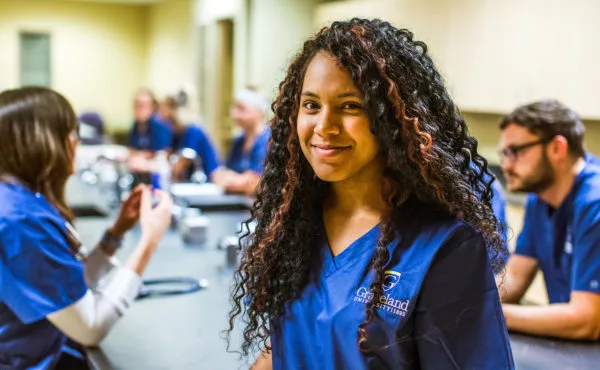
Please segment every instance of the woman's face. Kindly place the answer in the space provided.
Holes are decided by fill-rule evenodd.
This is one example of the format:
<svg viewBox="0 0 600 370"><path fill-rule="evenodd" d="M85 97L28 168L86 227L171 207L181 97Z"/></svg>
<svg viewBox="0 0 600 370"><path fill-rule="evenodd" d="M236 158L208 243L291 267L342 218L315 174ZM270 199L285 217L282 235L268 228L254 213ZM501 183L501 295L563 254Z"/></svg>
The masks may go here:
<svg viewBox="0 0 600 370"><path fill-rule="evenodd" d="M148 94L142 93L138 93L134 100L134 118L136 122L142 123L148 121L154 112L154 104L152 96Z"/></svg>
<svg viewBox="0 0 600 370"><path fill-rule="evenodd" d="M71 174L74 174L76 171L76 154L80 141L79 134L77 129L76 129L70 133L68 139L68 143L70 146L71 152L70 152L72 156L71 161L72 163Z"/></svg>
<svg viewBox="0 0 600 370"><path fill-rule="evenodd" d="M319 178L328 182L339 182L354 179L372 181L373 170L379 169L378 151L379 147L376 138L370 131L370 122L362 98L362 94L355 85L349 73L338 65L334 57L327 53L321 51L312 59L307 68L302 87L297 123L297 129L302 152Z"/></svg>

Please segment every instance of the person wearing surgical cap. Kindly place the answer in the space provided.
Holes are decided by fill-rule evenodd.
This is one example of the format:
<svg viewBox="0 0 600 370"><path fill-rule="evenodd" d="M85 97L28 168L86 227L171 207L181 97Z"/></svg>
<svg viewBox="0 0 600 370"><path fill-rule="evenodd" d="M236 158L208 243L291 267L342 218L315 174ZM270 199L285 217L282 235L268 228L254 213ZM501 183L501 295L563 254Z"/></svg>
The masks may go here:
<svg viewBox="0 0 600 370"><path fill-rule="evenodd" d="M211 180L222 187L228 192L245 194L250 196L254 195L262 174L271 132L265 122L269 102L254 88L246 88L237 92L234 103L231 109L231 117L242 130L242 134L235 139L225 165L216 170L212 175Z"/></svg>

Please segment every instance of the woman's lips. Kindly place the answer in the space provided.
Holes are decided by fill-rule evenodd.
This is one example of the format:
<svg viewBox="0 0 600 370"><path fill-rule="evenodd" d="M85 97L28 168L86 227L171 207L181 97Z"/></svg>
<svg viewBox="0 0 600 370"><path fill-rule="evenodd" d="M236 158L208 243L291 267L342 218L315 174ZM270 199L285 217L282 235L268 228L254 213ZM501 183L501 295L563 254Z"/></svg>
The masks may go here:
<svg viewBox="0 0 600 370"><path fill-rule="evenodd" d="M321 157L328 158L334 157L341 154L350 148L350 146L333 145L317 144L310 145L316 155Z"/></svg>

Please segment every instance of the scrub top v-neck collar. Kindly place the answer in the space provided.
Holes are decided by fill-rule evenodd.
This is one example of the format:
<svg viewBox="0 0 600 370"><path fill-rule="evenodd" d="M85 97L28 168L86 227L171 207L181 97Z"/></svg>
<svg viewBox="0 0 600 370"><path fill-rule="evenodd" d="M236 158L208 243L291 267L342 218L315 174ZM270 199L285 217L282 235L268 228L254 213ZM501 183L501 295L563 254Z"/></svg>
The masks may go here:
<svg viewBox="0 0 600 370"><path fill-rule="evenodd" d="M322 239L323 248L322 252L324 256L323 259L323 275L326 277L337 271L341 270L361 260L358 256L362 255L370 250L370 253L374 252L380 235L380 224L377 224L364 234L360 236L344 249L338 255L334 256L329 243L324 223L322 223L322 231L323 235Z"/></svg>

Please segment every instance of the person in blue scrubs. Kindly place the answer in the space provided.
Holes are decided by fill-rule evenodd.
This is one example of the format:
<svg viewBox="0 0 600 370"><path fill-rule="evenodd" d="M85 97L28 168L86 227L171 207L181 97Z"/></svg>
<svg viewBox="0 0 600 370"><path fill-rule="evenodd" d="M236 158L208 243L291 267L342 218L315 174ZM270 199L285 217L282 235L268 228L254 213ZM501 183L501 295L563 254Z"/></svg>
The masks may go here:
<svg viewBox="0 0 600 370"><path fill-rule="evenodd" d="M492 205L493 212L497 219L504 240L508 243L508 225L506 217L506 198L504 194L504 190L502 186L498 180L494 179L491 185L493 190ZM505 258L508 259L508 248L507 251Z"/></svg>
<svg viewBox="0 0 600 370"><path fill-rule="evenodd" d="M78 121L72 108L64 97L50 89L30 87L0 92L0 369L63 369L74 370L87 368L85 352L82 346L96 346L133 301L141 288L141 275L170 221L172 203L167 194L156 192L157 205L152 208L152 195L148 188L138 187L124 203L114 225L106 231L98 247L88 254L81 245L77 233L71 224L73 217L65 200L65 184L75 168L75 155L78 142ZM124 266L116 266L114 256L125 233L137 223L139 218L143 237Z"/></svg>
<svg viewBox="0 0 600 370"><path fill-rule="evenodd" d="M504 314L509 329L530 334L579 340L600 340L600 169L597 158L586 152L583 143L585 127L575 112L556 100L543 100L521 106L503 118L500 125L502 166L509 191L530 193L526 204L523 228L517 240L515 252L508 261L505 281L501 288ZM517 305L531 284L538 270L543 273L550 304L545 306L523 306Z"/></svg>
<svg viewBox="0 0 600 370"><path fill-rule="evenodd" d="M178 106L177 100L173 97L167 97L159 104L159 114L163 121L168 123L173 131L173 137L171 145L173 155L177 156L177 160L173 168L173 178L177 181L190 181L192 174L200 168L209 180L213 173L220 165L220 159L209 137L199 125L193 124L185 126L180 123L176 113Z"/></svg>
<svg viewBox="0 0 600 370"><path fill-rule="evenodd" d="M212 180L229 192L240 193L252 196L254 195L264 168L264 163L271 134L270 130L265 123L265 119L268 106L267 100L254 88L246 88L237 92L234 104L231 109L231 117L242 130L243 134L235 138L229 155L224 167L219 168L212 176Z"/></svg>
<svg viewBox="0 0 600 370"><path fill-rule="evenodd" d="M498 226L502 236L506 243L508 242L508 225L506 217L506 198L501 184L499 180L491 175L484 173L483 175L485 181L491 181L492 193L492 197L491 201L492 205L492 209L495 216L497 218ZM505 248L505 254L504 259L507 260L509 255L508 248ZM477 169L476 165L471 161L471 167L476 171Z"/></svg>
<svg viewBox="0 0 600 370"><path fill-rule="evenodd" d="M136 92L134 99L134 122L131 129L128 140L129 154L128 166L130 171L134 176L134 182L131 187L135 187L139 182L149 184L151 180L150 174L155 166L153 161L159 151L170 151L173 135L171 127L161 119L157 112L158 105L154 95L150 89L142 88Z"/></svg>
<svg viewBox="0 0 600 370"><path fill-rule="evenodd" d="M492 190L485 178L492 176L441 80L424 43L414 40L411 32L378 20L355 19L345 22L335 22L307 40L289 68L274 107L271 142L251 221L256 223L255 231L242 241L242 260L235 275L229 331L238 319L244 322L241 351L246 355L258 347L263 349L253 369L514 369L512 354L494 276L503 269L502 253L505 247L490 202Z"/></svg>

